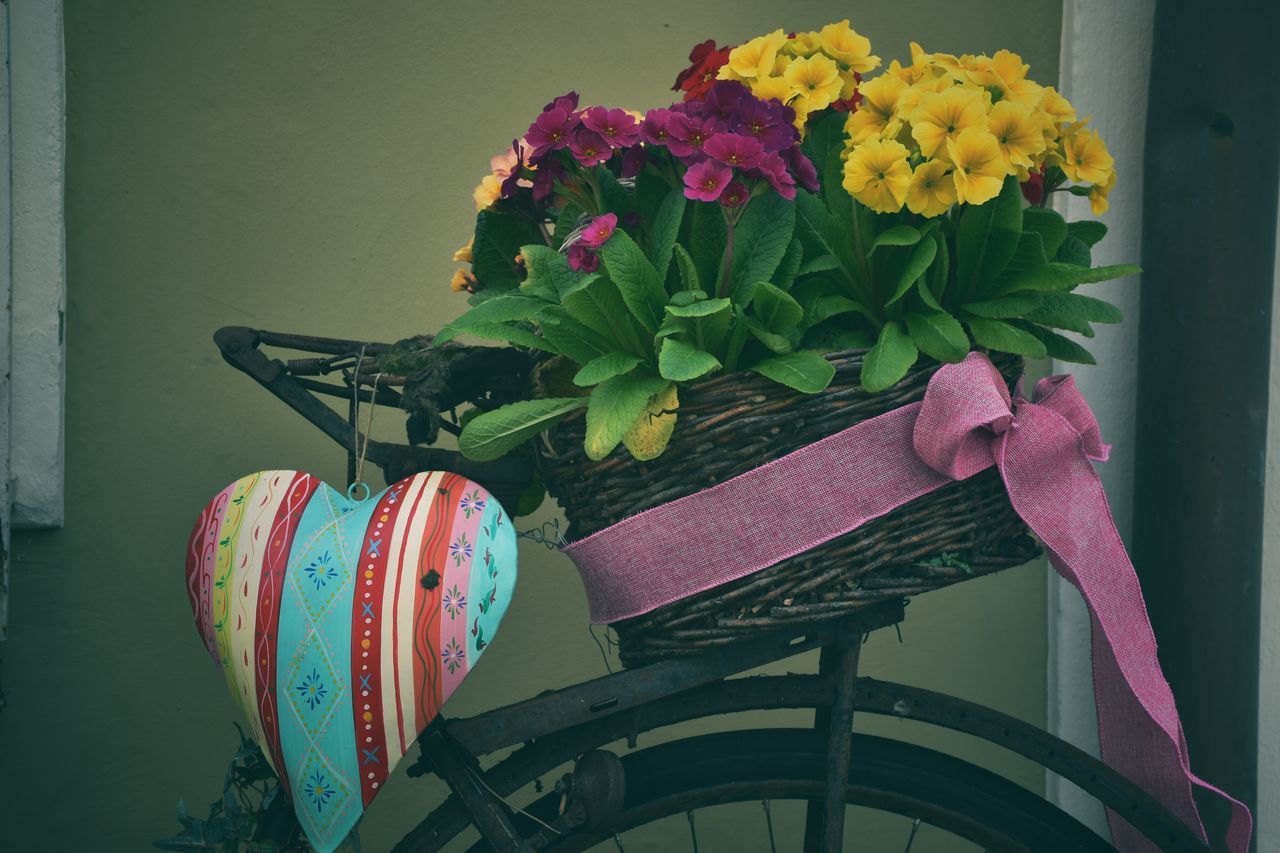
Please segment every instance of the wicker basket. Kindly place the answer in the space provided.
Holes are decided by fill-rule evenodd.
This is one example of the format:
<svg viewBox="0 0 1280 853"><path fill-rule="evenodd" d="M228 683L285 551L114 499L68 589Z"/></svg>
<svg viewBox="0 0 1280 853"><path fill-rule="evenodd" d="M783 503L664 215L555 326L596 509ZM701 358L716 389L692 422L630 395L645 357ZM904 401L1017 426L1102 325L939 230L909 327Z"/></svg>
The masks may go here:
<svg viewBox="0 0 1280 853"><path fill-rule="evenodd" d="M942 487L823 545L741 579L616 624L623 664L630 666L698 652L789 626L832 618L890 599L899 599L1028 562L1039 549L1012 508L996 470L991 469L967 480ZM815 396L789 392L757 374L746 372L723 375L682 389L677 428L665 453L653 462L638 462L622 447L598 463L587 458L582 448L585 425L582 417L566 420L552 432L540 452L541 474L550 494L558 500L568 519L570 538L582 538L630 516L729 479L856 423L921 399L937 364L920 365L889 391L872 395L858 385L863 350L829 355L837 371L829 389ZM1010 384L1021 370L1021 359L999 355L993 360Z"/></svg>

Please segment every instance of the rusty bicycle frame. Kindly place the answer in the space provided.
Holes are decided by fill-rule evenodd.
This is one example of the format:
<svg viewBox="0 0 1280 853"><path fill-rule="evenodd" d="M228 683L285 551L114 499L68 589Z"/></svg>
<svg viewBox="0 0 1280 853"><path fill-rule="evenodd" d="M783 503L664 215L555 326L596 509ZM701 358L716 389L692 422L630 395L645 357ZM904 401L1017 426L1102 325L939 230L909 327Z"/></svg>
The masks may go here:
<svg viewBox="0 0 1280 853"><path fill-rule="evenodd" d="M804 851L835 853L842 848L854 713L909 719L973 736L1014 752L1068 780L1118 814L1164 850L1210 850L1188 827L1139 787L1088 754L1034 726L987 707L925 689L858 676L859 653L866 633L902 621L903 602L885 602L840 620L819 621L794 631L618 672L463 719L436 718L419 737L420 755L409 774L436 773L453 793L398 844L396 851L433 851L471 824L495 851L535 851L577 828L601 830L618 810L623 782L617 761L585 760L605 745L624 739L633 748L640 734L684 721L750 710L814 709L814 736L825 736L828 758L823 800L808 802ZM224 327L213 337L226 361L258 382L348 451L350 479L358 449L365 450L365 438L356 425L355 401L398 407L401 397L392 380L366 390L357 357L378 355L388 345ZM367 440L366 459L382 468L388 483L425 469L449 469L482 483L501 500L515 495L532 473L523 460L477 463L448 450ZM519 831L520 816L504 799L547 772L580 758L578 769L560 782L566 806L558 817L528 836ZM818 673L730 677L814 649L821 649ZM262 346L306 352L308 357L281 361L262 352ZM349 403L346 420L316 395L336 397ZM482 770L479 757L514 747L513 753ZM340 376L341 385L315 377Z"/></svg>

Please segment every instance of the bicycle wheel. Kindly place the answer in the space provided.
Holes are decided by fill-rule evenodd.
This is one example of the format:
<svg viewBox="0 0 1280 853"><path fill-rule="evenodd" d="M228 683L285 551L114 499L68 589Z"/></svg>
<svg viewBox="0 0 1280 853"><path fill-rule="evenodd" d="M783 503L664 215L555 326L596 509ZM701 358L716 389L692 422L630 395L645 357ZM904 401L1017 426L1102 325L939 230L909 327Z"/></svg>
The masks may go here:
<svg viewBox="0 0 1280 853"><path fill-rule="evenodd" d="M854 735L847 803L904 816L995 851L1114 851L1110 845L1054 805L1009 780L954 757L908 743L866 735ZM622 757L626 772L626 801L614 824L603 831L578 830L559 839L547 849L561 853L580 850L661 819L727 803L759 801L822 800L826 738L804 729L768 729L709 734L656 745ZM559 795L548 794L528 807L525 811L549 822L558 813ZM774 839L769 822L770 838L760 849L799 849L799 838ZM537 830L534 820L516 814L516 823L526 834ZM703 838L703 849L715 851L723 848ZM698 847L696 827L690 818L693 849ZM482 841L471 848L478 853L489 848Z"/></svg>

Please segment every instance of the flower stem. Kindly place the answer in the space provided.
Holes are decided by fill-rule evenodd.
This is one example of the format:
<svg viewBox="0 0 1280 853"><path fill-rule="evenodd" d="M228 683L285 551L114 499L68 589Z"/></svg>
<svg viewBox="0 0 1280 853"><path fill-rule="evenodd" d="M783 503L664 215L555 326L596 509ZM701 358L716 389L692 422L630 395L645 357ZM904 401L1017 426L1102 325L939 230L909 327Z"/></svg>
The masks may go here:
<svg viewBox="0 0 1280 853"><path fill-rule="evenodd" d="M728 295L733 259L735 222L730 220L726 216L726 242L725 251L722 262L722 277L717 290L717 297L724 297Z"/></svg>
<svg viewBox="0 0 1280 853"><path fill-rule="evenodd" d="M872 276L865 250L859 219L856 201L852 202L851 219L856 251L865 287L869 288L870 292L869 296L874 297L868 307L875 311L882 304Z"/></svg>

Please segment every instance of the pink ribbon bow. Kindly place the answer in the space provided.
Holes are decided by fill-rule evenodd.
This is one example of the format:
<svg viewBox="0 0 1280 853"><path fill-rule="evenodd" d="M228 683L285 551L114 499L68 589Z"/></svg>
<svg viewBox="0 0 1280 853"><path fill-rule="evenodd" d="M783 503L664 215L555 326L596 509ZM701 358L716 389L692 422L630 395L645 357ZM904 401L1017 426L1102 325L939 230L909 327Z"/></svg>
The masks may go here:
<svg viewBox="0 0 1280 853"><path fill-rule="evenodd" d="M949 482L965 479L995 464L1015 510L1044 543L1054 568L1081 591L1091 615L1094 682L1102 757L1205 837L1192 792L1193 784L1227 799L1232 815L1226 841L1232 853L1247 851L1253 824L1247 807L1193 775L1172 693L1158 665L1155 641L1136 575L1113 522L1102 485L1091 463L1108 458L1096 420L1070 376L1051 377L1036 384L1032 400L1012 399L1002 377L985 356L972 352L962 363L942 366L930 381L924 399L863 422L723 483L633 516L564 548L582 574L594 622L615 622L745 576L824 543ZM1117 815L1109 813L1114 843L1126 852L1157 849Z"/></svg>

